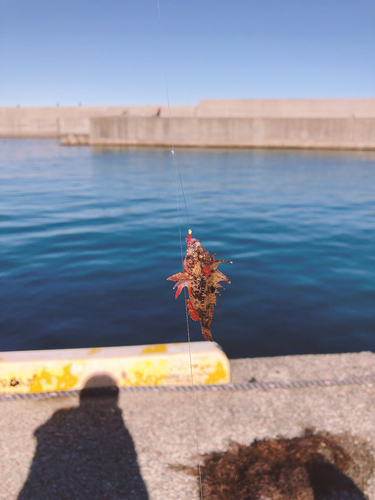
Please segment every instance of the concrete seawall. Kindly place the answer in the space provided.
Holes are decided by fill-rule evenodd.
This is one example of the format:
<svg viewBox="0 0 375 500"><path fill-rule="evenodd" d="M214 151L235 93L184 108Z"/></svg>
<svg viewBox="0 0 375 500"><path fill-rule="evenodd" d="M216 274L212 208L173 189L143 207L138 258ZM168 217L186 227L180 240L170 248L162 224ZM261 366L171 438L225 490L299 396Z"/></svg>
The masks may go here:
<svg viewBox="0 0 375 500"><path fill-rule="evenodd" d="M375 99L245 99L241 100L201 100L197 106L172 106L170 110L174 145L184 147L246 147L361 149L375 149ZM157 106L150 106L23 108L0 108L0 137L60 137L63 144L74 145L78 144L171 147L171 135L168 109L161 106L161 117L156 117Z"/></svg>
<svg viewBox="0 0 375 500"><path fill-rule="evenodd" d="M88 108L78 107L66 107L44 108L0 108L0 137L59 137L67 132L88 134L89 126L89 118L97 116L112 116L122 114L123 108L107 107L92 107Z"/></svg>
<svg viewBox="0 0 375 500"><path fill-rule="evenodd" d="M49 107L21 108L23 107L12 108L8 107L0 108L0 137L63 137L69 134L89 135L90 119L94 117L117 116L127 116L150 117L155 116L158 106L80 106L78 107ZM183 117L195 116L196 112L196 106L175 106L171 108L171 116L185 116Z"/></svg>
<svg viewBox="0 0 375 500"><path fill-rule="evenodd" d="M215 100L209 99L199 100L197 111L197 117L214 118L227 118L231 117L244 118L255 118L259 117L268 118L326 118L375 117L375 99L235 99L223 99Z"/></svg>
<svg viewBox="0 0 375 500"><path fill-rule="evenodd" d="M373 118L174 118L172 122L173 141L175 146L186 147L228 147L299 148L365 149L375 149L375 117ZM153 146L171 147L171 137L169 120L164 118L116 117L91 118L90 123L89 144L94 145Z"/></svg>

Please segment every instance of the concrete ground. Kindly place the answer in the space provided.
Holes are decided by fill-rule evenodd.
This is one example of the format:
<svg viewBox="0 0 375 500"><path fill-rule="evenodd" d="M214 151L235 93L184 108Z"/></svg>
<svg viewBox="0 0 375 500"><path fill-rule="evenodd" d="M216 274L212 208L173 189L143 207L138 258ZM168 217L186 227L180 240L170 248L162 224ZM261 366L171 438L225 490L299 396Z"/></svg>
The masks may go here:
<svg viewBox="0 0 375 500"><path fill-rule="evenodd" d="M120 392L119 397L84 398L72 397L10 401L0 401L0 499L75 499L190 500L199 499L197 479L173 467L180 465L194 466L198 463L193 394L189 392L166 391L162 392ZM375 449L375 384L280 389L195 392L199 454L226 450L232 441L249 445L253 440L281 435L290 438L297 436L307 427L336 434L344 432L366 442ZM231 360L232 382L331 379L375 374L375 354L365 352L350 354L283 357ZM375 469L363 489L369 500L375 500Z"/></svg>

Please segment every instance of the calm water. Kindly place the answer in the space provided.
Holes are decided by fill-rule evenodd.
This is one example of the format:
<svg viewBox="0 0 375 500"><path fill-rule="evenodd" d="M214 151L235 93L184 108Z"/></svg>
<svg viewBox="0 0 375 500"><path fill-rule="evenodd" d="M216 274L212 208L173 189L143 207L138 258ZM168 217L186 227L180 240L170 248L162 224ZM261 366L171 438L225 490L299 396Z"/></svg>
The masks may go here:
<svg viewBox="0 0 375 500"><path fill-rule="evenodd" d="M176 167L180 166L193 234L217 258L232 259L234 265L222 264L221 269L232 281L218 299L212 325L213 338L221 344L229 356L234 357L375 350L375 153L346 152L214 151L178 150L174 162L167 150L102 150L79 147L63 148L54 140L1 139L0 144L0 350L40 349L173 342L186 341L185 313L182 295L176 300L168 276L181 270L179 231L176 203ZM180 197L182 231L185 236L188 227L183 203ZM192 340L201 340L199 323L191 322Z"/></svg>

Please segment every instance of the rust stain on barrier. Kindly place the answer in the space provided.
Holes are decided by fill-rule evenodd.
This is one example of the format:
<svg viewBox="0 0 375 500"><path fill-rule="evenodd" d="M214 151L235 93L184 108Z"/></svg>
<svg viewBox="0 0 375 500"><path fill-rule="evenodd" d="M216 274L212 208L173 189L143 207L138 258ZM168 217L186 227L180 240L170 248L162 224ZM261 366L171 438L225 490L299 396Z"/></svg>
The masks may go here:
<svg viewBox="0 0 375 500"><path fill-rule="evenodd" d="M32 384L35 377L36 376L29 378L25 379L21 377L19 377L13 374L11 374L8 378L4 378L0 379L0 389L1 387L4 391L5 390L9 387L16 387L18 386L23 387L27 387L29 388Z"/></svg>

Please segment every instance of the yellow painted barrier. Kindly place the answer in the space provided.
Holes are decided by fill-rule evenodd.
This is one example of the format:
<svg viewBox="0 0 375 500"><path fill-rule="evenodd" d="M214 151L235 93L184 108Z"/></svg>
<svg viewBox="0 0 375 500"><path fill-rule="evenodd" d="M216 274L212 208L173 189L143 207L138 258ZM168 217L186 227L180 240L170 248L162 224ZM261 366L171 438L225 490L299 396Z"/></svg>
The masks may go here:
<svg viewBox="0 0 375 500"><path fill-rule="evenodd" d="M108 385L110 379L119 387L132 386L191 385L189 346L186 342L174 344L158 344L152 345L78 349L33 351L0 352L0 393L6 394L19 393L31 393L75 390L90 386ZM192 342L191 349L194 385L229 383L230 379L230 368L228 359L218 344L206 342Z"/></svg>

